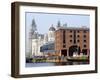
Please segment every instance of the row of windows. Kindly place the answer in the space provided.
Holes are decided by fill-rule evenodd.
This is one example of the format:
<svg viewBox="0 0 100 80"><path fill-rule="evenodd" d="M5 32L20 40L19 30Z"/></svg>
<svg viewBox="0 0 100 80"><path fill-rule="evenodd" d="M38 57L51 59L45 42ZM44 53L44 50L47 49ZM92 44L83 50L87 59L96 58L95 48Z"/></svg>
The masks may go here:
<svg viewBox="0 0 100 80"><path fill-rule="evenodd" d="M82 32L86 33L88 31L85 30ZM80 33L80 31L78 30L75 32ZM70 34L71 33L74 31L70 30Z"/></svg>
<svg viewBox="0 0 100 80"><path fill-rule="evenodd" d="M77 42L80 42L80 40L77 40ZM86 40L83 40L83 42L86 42ZM69 41L72 42L72 40Z"/></svg>
<svg viewBox="0 0 100 80"><path fill-rule="evenodd" d="M86 35L83 35L84 38L86 38ZM77 35L77 37L80 37L80 35ZM72 35L69 36L72 37Z"/></svg>
<svg viewBox="0 0 100 80"><path fill-rule="evenodd" d="M87 47L84 43L83 47L86 48ZM63 45L63 48L66 48L66 45Z"/></svg>

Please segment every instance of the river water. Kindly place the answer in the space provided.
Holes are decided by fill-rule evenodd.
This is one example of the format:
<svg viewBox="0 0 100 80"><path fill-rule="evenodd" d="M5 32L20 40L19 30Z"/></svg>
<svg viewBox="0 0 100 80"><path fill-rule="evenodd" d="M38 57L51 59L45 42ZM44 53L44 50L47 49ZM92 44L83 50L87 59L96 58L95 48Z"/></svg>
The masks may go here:
<svg viewBox="0 0 100 80"><path fill-rule="evenodd" d="M54 63L50 63L52 62L46 63L48 62L44 63L26 63L26 67L42 67L45 66L43 67L50 66L58 66L71 65L78 65L85 64L89 64L89 62L85 61L87 62L73 62L69 61L71 62L60 62L56 63L58 62Z"/></svg>

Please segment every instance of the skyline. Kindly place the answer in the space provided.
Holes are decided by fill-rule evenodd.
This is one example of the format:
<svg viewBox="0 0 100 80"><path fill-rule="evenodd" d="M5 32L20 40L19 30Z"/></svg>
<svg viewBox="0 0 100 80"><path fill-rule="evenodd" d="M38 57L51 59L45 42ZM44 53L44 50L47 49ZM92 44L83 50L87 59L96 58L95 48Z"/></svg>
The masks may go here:
<svg viewBox="0 0 100 80"><path fill-rule="evenodd" d="M53 14L49 13L44 13L30 12L26 12L25 15L25 36L26 34L25 38L26 48L26 52L28 52L29 48L29 42L30 44L29 39L29 34L30 28L33 26L31 26L33 18L34 19L37 26L37 32L40 34L44 34L48 32L50 27L51 27L52 23L55 28L56 28L58 21L60 21L61 25L65 24L66 23L68 27L78 27L87 26L89 29L90 25L90 16L88 15L84 15L70 14L55 14L51 13Z"/></svg>
<svg viewBox="0 0 100 80"><path fill-rule="evenodd" d="M89 23L90 19L89 15L83 15L69 14L55 14L51 13L53 14L49 13L42 13L32 12L34 13L30 12L26 12L25 19L26 17L26 27L27 31L31 26L32 22L32 19L34 19L37 26L37 31L42 34L47 33L52 24L54 24L52 25L56 28L58 21L62 22L61 23L61 25L66 24L67 24L68 27L82 27L83 26L90 27L90 23L89 25L90 21Z"/></svg>

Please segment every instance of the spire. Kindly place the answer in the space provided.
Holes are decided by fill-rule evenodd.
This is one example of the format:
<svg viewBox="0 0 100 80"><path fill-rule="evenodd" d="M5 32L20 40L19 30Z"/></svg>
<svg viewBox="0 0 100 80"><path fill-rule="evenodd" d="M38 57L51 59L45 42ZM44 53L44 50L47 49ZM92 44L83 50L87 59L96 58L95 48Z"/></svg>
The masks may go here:
<svg viewBox="0 0 100 80"><path fill-rule="evenodd" d="M60 21L58 21L57 26L57 28L61 27L61 25Z"/></svg>
<svg viewBox="0 0 100 80"><path fill-rule="evenodd" d="M53 24L50 26L53 27Z"/></svg>
<svg viewBox="0 0 100 80"><path fill-rule="evenodd" d="M32 26L32 30L33 32L37 30L37 26L35 22L35 19L33 18L31 26Z"/></svg>
<svg viewBox="0 0 100 80"><path fill-rule="evenodd" d="M34 34L37 30L37 25L36 27L35 19L33 17L32 21L29 34L29 37L31 40Z"/></svg>
<svg viewBox="0 0 100 80"><path fill-rule="evenodd" d="M64 26L62 27L67 27L67 23L66 23L62 25Z"/></svg>

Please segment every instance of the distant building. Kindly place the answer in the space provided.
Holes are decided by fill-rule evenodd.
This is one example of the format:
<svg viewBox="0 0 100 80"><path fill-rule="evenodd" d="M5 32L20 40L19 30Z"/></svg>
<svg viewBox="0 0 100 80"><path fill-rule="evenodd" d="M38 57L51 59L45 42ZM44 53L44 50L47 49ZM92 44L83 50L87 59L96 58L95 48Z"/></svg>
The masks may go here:
<svg viewBox="0 0 100 80"><path fill-rule="evenodd" d="M54 48L55 34L55 27L54 29L53 24L49 29L48 33L42 34L37 33L39 32L34 32L33 36L32 37L32 55L35 56L42 56L45 54L43 52L45 51L39 49L42 48L45 50L46 54L47 52L45 47L47 47L49 50L48 49L49 53L51 48L53 48L53 50L54 50L53 46ZM50 48L48 48L48 47L49 47Z"/></svg>
<svg viewBox="0 0 100 80"><path fill-rule="evenodd" d="M89 45L90 41L89 43L90 39L89 41L90 37L89 39L90 35L89 37L90 32L89 28L88 28L84 26L79 28L80 27L67 27L67 26L66 22L64 25L63 23L63 27L60 22L59 20L56 27L56 30L55 27L52 25L51 25L47 33L43 34L40 34L37 32L36 25L34 22L34 19L33 22L35 27L32 27L36 29L33 29L33 32L31 37L30 40L32 40L32 48L31 46L32 52L32 56L43 56L45 52L45 56L47 54L54 54L60 56L75 56L76 52L79 56L81 52L83 55L87 55L89 54L90 46L89 47L90 43Z"/></svg>
<svg viewBox="0 0 100 80"><path fill-rule="evenodd" d="M49 55L47 54L53 55L54 54L55 56L55 43L53 42L49 42L40 47L40 51L44 53L44 55Z"/></svg>
<svg viewBox="0 0 100 80"><path fill-rule="evenodd" d="M59 29L55 31L55 46L56 54L60 56L62 55L67 56L73 56L74 52L77 52L77 54L80 54L81 51L84 55L88 55L90 49L89 42L90 44L89 40L90 42L89 38L89 34L90 34L89 28L85 27L76 28L74 27L60 27Z"/></svg>
<svg viewBox="0 0 100 80"><path fill-rule="evenodd" d="M43 45L44 35L40 34L37 33L39 32L35 32L32 39L32 55L35 56L42 56L44 54L40 52L40 47Z"/></svg>
<svg viewBox="0 0 100 80"><path fill-rule="evenodd" d="M55 41L55 30L56 30L53 26L53 25L49 28L48 37L48 42L51 41Z"/></svg>
<svg viewBox="0 0 100 80"><path fill-rule="evenodd" d="M48 34L46 32L44 35L44 43L45 45L48 41Z"/></svg>
<svg viewBox="0 0 100 80"><path fill-rule="evenodd" d="M53 53L54 55L55 51L55 30L56 30L53 26L52 24L50 28L49 29L49 30L47 34L44 34L44 43L41 47L40 51L44 53L46 54L44 55L48 54L52 54Z"/></svg>

